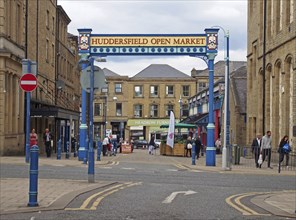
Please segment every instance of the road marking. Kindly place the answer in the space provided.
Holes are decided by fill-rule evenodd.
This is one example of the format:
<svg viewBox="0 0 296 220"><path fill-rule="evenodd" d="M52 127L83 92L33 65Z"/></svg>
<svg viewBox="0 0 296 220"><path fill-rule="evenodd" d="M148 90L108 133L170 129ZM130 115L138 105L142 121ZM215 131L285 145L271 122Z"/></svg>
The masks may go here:
<svg viewBox="0 0 296 220"><path fill-rule="evenodd" d="M180 169L183 169L187 170L189 169L181 164L175 164L173 165Z"/></svg>
<svg viewBox="0 0 296 220"><path fill-rule="evenodd" d="M78 210L96 210L97 207L102 200L107 196L122 189L137 185L141 185L142 183L143 182L138 182L134 183L130 182L126 182L128 183L119 184L108 188L104 190L94 194L87 198L79 208L65 208L65 210L77 211ZM96 198L98 196L99 196L92 204L90 208L87 208L90 204L92 200Z"/></svg>
<svg viewBox="0 0 296 220"><path fill-rule="evenodd" d="M123 167L120 169L129 170L135 170L135 168Z"/></svg>
<svg viewBox="0 0 296 220"><path fill-rule="evenodd" d="M190 190L186 191L184 191L174 192L169 195L162 203L168 204L172 202L178 194L191 195L197 193L197 192Z"/></svg>
<svg viewBox="0 0 296 220"><path fill-rule="evenodd" d="M177 172L179 170L175 169L168 169L165 171Z"/></svg>
<svg viewBox="0 0 296 220"><path fill-rule="evenodd" d="M96 209L102 200L109 195L113 194L113 193L126 188L137 185L141 185L143 183L141 182L136 182L138 183L134 183L126 185L117 189L111 191L97 198L96 200L90 208L90 210L96 210Z"/></svg>
<svg viewBox="0 0 296 220"><path fill-rule="evenodd" d="M252 192L248 193L245 193L233 195L225 199L226 203L240 212L244 215L249 215L266 216L271 216L271 214L261 214L253 210L245 205L241 203L241 199L251 196L268 194L277 193L275 192ZM231 201L234 199L234 202Z"/></svg>

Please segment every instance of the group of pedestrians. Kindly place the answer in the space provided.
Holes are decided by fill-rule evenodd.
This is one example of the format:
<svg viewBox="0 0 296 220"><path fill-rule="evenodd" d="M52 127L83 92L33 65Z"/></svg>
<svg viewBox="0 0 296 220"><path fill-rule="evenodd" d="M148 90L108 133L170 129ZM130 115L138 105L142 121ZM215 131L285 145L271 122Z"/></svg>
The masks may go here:
<svg viewBox="0 0 296 220"><path fill-rule="evenodd" d="M102 152L103 156L109 156L107 155L112 156L116 156L117 152L117 145L116 141L114 141L112 136L111 133L108 137L108 134L103 140L102 147L103 145L103 150Z"/></svg>
<svg viewBox="0 0 296 220"><path fill-rule="evenodd" d="M187 156L192 157L192 148L195 147L196 160L197 159L199 159L201 150L202 150L203 146L201 141L200 136L194 137L193 138L189 135L185 143L184 147L185 151L184 156L189 157Z"/></svg>
<svg viewBox="0 0 296 220"><path fill-rule="evenodd" d="M50 129L46 128L44 133L43 134L43 140L45 147L46 154L48 158L52 156L51 155L53 144L53 136L49 130ZM30 148L35 145L38 145L38 135L36 133L34 127L31 131L30 136Z"/></svg>
<svg viewBox="0 0 296 220"><path fill-rule="evenodd" d="M253 139L252 146L252 152L254 155L255 160L256 168L261 168L264 161L267 160L267 167L271 169L272 169L271 164L270 166L271 161L272 145L271 131L267 131L265 135L261 138L261 134L257 134L257 138ZM291 151L291 147L289 144L288 136L286 134L281 140L279 144L277 152L279 153L279 168L284 159L285 156L286 158L286 166L288 169L289 159L289 155Z"/></svg>

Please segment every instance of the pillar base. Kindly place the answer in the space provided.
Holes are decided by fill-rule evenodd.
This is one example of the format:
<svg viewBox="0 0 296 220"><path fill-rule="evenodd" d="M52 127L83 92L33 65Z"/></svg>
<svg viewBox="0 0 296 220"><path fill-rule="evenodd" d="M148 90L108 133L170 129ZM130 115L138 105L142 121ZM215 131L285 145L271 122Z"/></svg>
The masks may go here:
<svg viewBox="0 0 296 220"><path fill-rule="evenodd" d="M207 147L206 152L206 166L216 166L216 148L214 147Z"/></svg>
<svg viewBox="0 0 296 220"><path fill-rule="evenodd" d="M84 147L80 147L78 151L78 159L79 161L83 161L84 159L85 157L86 159L86 149Z"/></svg>

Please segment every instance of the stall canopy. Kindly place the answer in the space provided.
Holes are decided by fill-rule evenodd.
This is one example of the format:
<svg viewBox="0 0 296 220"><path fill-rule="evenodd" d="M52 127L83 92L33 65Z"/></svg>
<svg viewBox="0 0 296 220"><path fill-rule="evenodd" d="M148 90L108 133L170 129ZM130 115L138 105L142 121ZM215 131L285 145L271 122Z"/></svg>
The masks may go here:
<svg viewBox="0 0 296 220"><path fill-rule="evenodd" d="M192 124L180 123L176 123L175 126L175 128L196 128L197 126ZM163 124L165 125L161 125L160 128L168 128L169 126L169 124Z"/></svg>

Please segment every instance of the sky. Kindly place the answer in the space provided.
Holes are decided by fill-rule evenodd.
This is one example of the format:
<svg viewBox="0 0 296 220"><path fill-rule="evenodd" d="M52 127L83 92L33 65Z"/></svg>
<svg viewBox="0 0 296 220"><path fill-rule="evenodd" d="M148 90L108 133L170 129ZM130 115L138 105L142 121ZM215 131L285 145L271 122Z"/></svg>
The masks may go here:
<svg viewBox="0 0 296 220"><path fill-rule="evenodd" d="M77 28L92 28L92 34L204 34L204 29L216 26L221 26L224 30L220 29L218 37L219 37L218 54L214 61L217 62L224 59L225 42L224 31L229 31L230 47L230 61L246 61L247 49L247 0L193 0L189 1L183 0L178 1L170 0L171 1L153 0L148 1L140 0L118 1L84 0L58 0L58 4L61 5L71 20L68 28L68 32L78 36ZM167 64L190 76L192 68L199 69L204 69L208 67L202 59L185 56L108 56L106 63L94 63L101 68L106 68L120 75L124 75L133 76L152 64Z"/></svg>

